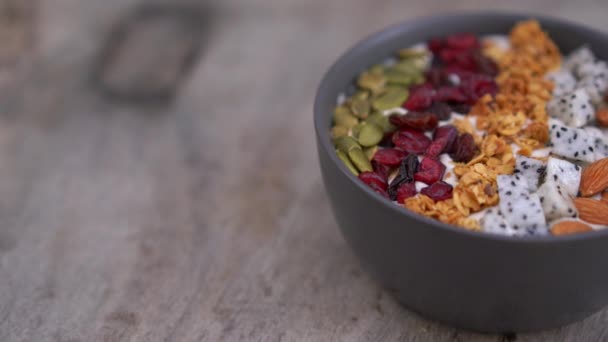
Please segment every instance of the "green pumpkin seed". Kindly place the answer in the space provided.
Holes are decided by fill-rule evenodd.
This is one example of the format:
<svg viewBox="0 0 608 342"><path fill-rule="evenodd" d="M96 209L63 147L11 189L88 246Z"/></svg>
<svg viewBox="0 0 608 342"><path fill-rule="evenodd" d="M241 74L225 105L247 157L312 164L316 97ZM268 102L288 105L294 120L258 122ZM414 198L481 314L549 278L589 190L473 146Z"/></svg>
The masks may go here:
<svg viewBox="0 0 608 342"><path fill-rule="evenodd" d="M385 74L388 82L390 83L399 84L403 85L408 86L413 82L413 78L412 75L395 68L389 68L391 69L387 69Z"/></svg>
<svg viewBox="0 0 608 342"><path fill-rule="evenodd" d="M362 119L364 119L368 117L370 113L371 107L369 100L353 98L350 102L350 107L353 114L358 117Z"/></svg>
<svg viewBox="0 0 608 342"><path fill-rule="evenodd" d="M332 139L335 139L342 136L347 136L349 132L349 130L347 127L341 126L333 126L331 130L331 135Z"/></svg>
<svg viewBox="0 0 608 342"><path fill-rule="evenodd" d="M405 48L407 49L402 49L398 51L398 53L399 57L403 59L418 58L422 58L427 56L428 54L426 51L419 49Z"/></svg>
<svg viewBox="0 0 608 342"><path fill-rule="evenodd" d="M390 123L388 116L383 115L382 113L377 112L372 114L366 119L366 124L372 124L381 127L384 132L386 133L394 131L396 127Z"/></svg>
<svg viewBox="0 0 608 342"><path fill-rule="evenodd" d="M373 74L382 75L383 75L385 70L385 66L381 64L375 64L377 65L373 65L368 71Z"/></svg>
<svg viewBox="0 0 608 342"><path fill-rule="evenodd" d="M358 120L351 112L346 106L342 105L335 108L333 119L334 118L335 126L342 126L348 128L352 127L358 123Z"/></svg>
<svg viewBox="0 0 608 342"><path fill-rule="evenodd" d="M384 75L375 73L367 72L363 72L359 77L357 82L360 87L364 89L371 90L372 94L376 94L380 93L383 89L387 81Z"/></svg>
<svg viewBox="0 0 608 342"><path fill-rule="evenodd" d="M369 160L365 154L361 149L353 149L348 152L348 155L353 164L356 166L359 171L363 172L372 171L373 169Z"/></svg>
<svg viewBox="0 0 608 342"><path fill-rule="evenodd" d="M374 146L370 147L363 149L364 154L367 156L368 160L372 160L374 155L378 149L378 146Z"/></svg>
<svg viewBox="0 0 608 342"><path fill-rule="evenodd" d="M338 157L344 164L355 176L359 176L359 172L357 169L353 164L347 155L343 152L339 150L335 150Z"/></svg>
<svg viewBox="0 0 608 342"><path fill-rule="evenodd" d="M358 140L360 145L364 147L368 147L376 145L383 139L384 133L382 128L374 124L367 124L363 125L358 136Z"/></svg>
<svg viewBox="0 0 608 342"><path fill-rule="evenodd" d="M364 122L362 122L352 127L350 132L350 136L356 139L358 139L360 133L362 128L366 123Z"/></svg>
<svg viewBox="0 0 608 342"><path fill-rule="evenodd" d="M421 84L425 82L425 76L422 74L417 74L413 79L413 84Z"/></svg>
<svg viewBox="0 0 608 342"><path fill-rule="evenodd" d="M385 92L378 97L373 100L372 104L373 108L379 111L383 111L389 109L399 107L404 103L407 98L409 94L407 90L395 89L390 89Z"/></svg>
<svg viewBox="0 0 608 342"><path fill-rule="evenodd" d="M357 149L361 150L361 147L355 139L349 136L341 136L343 137L339 137L335 140L335 144L338 149L343 152L346 153L351 152L349 151Z"/></svg>
<svg viewBox="0 0 608 342"><path fill-rule="evenodd" d="M424 63L421 67L420 63L413 59L406 59L408 60L403 60L397 63L393 66L393 68L413 77L413 76L418 75L422 73L424 68Z"/></svg>
<svg viewBox="0 0 608 342"><path fill-rule="evenodd" d="M369 92L364 90L360 90L356 92L352 97L353 101L354 99L363 100L368 100L370 96Z"/></svg>

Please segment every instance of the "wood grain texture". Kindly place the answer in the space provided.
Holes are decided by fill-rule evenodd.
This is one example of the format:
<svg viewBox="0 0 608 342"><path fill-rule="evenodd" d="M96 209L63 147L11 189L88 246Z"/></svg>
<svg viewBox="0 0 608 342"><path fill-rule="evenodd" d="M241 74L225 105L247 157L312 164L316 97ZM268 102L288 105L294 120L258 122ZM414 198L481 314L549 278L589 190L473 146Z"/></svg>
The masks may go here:
<svg viewBox="0 0 608 342"><path fill-rule="evenodd" d="M363 272L338 231L321 184L312 130L312 103L316 85L331 62L355 41L393 22L447 10L490 8L474 0L421 2L349 0L313 1L283 0L217 0L204 3L214 18L202 53L186 77L181 79L174 101L160 106L124 104L102 95L89 81L105 38L126 15L145 2L133 0L48 0L38 2L35 41L24 65L16 65L0 96L0 341L514 341L600 341L608 339L608 310L579 323L539 334L489 335L461 331L430 321L400 307ZM608 31L606 1L515 1L502 1L499 8L559 15ZM198 1L179 2L198 5Z"/></svg>

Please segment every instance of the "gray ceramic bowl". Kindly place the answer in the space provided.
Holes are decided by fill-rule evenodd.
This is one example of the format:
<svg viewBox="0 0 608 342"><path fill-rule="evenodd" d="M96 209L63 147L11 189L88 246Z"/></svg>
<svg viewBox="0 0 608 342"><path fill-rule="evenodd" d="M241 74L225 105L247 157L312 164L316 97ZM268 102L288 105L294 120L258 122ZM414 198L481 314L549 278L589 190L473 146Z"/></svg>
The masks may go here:
<svg viewBox="0 0 608 342"><path fill-rule="evenodd" d="M428 317L459 327L488 332L511 332L532 331L556 327L579 320L599 310L608 303L608 230L563 237L510 238L468 231L423 217L396 206L372 191L349 172L336 156L328 133L337 96L351 84L359 72L389 56L399 49L432 37L462 31L474 32L480 34L507 33L515 22L532 17L528 15L483 12L436 16L399 24L367 38L343 55L329 70L319 86L314 107L314 119L319 157L325 187L338 223L345 238L370 273L406 307ZM608 36L580 25L552 18L535 15L564 53L586 42L601 59L608 59Z"/></svg>

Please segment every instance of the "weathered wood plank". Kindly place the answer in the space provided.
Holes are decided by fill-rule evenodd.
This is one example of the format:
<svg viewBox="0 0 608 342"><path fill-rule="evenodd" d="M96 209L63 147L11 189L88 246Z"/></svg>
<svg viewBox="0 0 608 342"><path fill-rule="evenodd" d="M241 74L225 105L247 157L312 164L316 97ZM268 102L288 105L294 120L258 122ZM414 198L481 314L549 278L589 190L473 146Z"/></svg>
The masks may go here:
<svg viewBox="0 0 608 342"><path fill-rule="evenodd" d="M0 341L479 341L608 340L608 310L579 323L550 332L512 336L486 335L457 330L425 319L399 306L364 273L338 232L321 185L312 130L312 97L322 73L341 52L360 38L393 22L446 9L474 9L477 1L406 3L396 1L221 0L207 3L214 16L204 53L182 79L174 71L167 84L180 83L174 102L161 107L128 105L103 96L88 82L106 37L142 1L48 0L40 3L33 48L25 50L33 65L19 70L0 97ZM603 14L608 8L604 2L526 1L501 2L502 9L548 11L608 30ZM134 60L176 34L161 25L168 38L156 37L145 28L137 42L148 39L150 43L113 61L109 70L120 83L137 92L142 88L140 74L126 74L130 67L140 67ZM150 71L149 63L138 69L144 74ZM172 1L150 1L165 6Z"/></svg>

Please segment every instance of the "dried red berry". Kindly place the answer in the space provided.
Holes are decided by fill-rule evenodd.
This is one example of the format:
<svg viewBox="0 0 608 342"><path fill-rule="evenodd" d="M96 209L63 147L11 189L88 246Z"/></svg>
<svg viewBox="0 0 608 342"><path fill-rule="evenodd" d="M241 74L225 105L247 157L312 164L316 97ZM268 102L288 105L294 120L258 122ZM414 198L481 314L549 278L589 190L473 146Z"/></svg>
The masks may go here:
<svg viewBox="0 0 608 342"><path fill-rule="evenodd" d="M401 129L393 134L393 141L396 147L408 153L420 154L424 152L431 142L429 138L421 132L413 129Z"/></svg>
<svg viewBox="0 0 608 342"><path fill-rule="evenodd" d="M389 117L389 120L393 125L404 128L410 128L422 131L430 130L436 127L438 123L438 119L436 115L430 112L417 112L411 111L404 115L394 114Z"/></svg>
<svg viewBox="0 0 608 342"><path fill-rule="evenodd" d="M414 176L414 180L429 184L433 184L441 179L446 168L442 163L435 159L427 157L424 157L420 163L418 171Z"/></svg>
<svg viewBox="0 0 608 342"><path fill-rule="evenodd" d="M397 191L396 198L396 199L398 203L402 203L408 198L415 196L417 192L416 191L415 183L413 182L403 182L399 187Z"/></svg>
<svg viewBox="0 0 608 342"><path fill-rule="evenodd" d="M407 153L401 150L390 148L382 149L376 151L373 157L373 160L381 164L389 166L398 166L401 162L407 155Z"/></svg>
<svg viewBox="0 0 608 342"><path fill-rule="evenodd" d="M463 103L467 101L467 98L463 92L458 87L448 86L437 88L434 98L435 101L447 102L452 103Z"/></svg>
<svg viewBox="0 0 608 342"><path fill-rule="evenodd" d="M452 193L453 187L448 183L441 181L439 181L429 186L421 189L421 193L427 196L436 201L446 200L452 198Z"/></svg>
<svg viewBox="0 0 608 342"><path fill-rule="evenodd" d="M449 153L452 151L455 142L458 136L458 131L454 126L450 125L446 125L437 128L434 132L433 137L434 142L439 139L446 138L446 142L444 148L441 153Z"/></svg>
<svg viewBox="0 0 608 342"><path fill-rule="evenodd" d="M423 111L431 106L435 91L430 84L426 84L410 88L410 94L403 107L409 110L416 111Z"/></svg>
<svg viewBox="0 0 608 342"><path fill-rule="evenodd" d="M373 169L376 174L380 176L387 182L391 169L392 168L388 165L382 164L376 161L377 160L373 160L371 161L372 167Z"/></svg>
<svg viewBox="0 0 608 342"><path fill-rule="evenodd" d="M440 53L440 57L444 62L446 64L452 66L456 66L461 69L473 72L477 72L477 65L475 60L473 56L467 51L452 49L446 48L448 49L443 49Z"/></svg>
<svg viewBox="0 0 608 342"><path fill-rule="evenodd" d="M448 120L451 118L452 108L448 104L441 102L434 101L432 105L428 110L428 112L430 112L436 115L440 121L443 121Z"/></svg>
<svg viewBox="0 0 608 342"><path fill-rule="evenodd" d="M386 198L389 199L389 196L386 190L383 189L375 183L370 183L372 184L367 185L371 188L377 193Z"/></svg>
<svg viewBox="0 0 608 342"><path fill-rule="evenodd" d="M470 112L471 107L469 104L463 103L459 103L461 104L450 104L451 110L454 112L462 114L466 114Z"/></svg>
<svg viewBox="0 0 608 342"><path fill-rule="evenodd" d="M495 95L498 90L498 87L493 79L487 76L480 74L475 75L469 75L461 77L461 82L459 86L460 90L468 97L467 104L473 105L481 97L486 94Z"/></svg>
<svg viewBox="0 0 608 342"><path fill-rule="evenodd" d="M428 49L434 54L438 54L443 48L445 44L443 40L444 39L438 38L432 38L434 39L430 39L427 44Z"/></svg>
<svg viewBox="0 0 608 342"><path fill-rule="evenodd" d="M475 144L474 139L472 135L468 133L463 134L459 135L454 145L454 149L450 155L453 160L457 162L468 162L476 155L478 150Z"/></svg>
<svg viewBox="0 0 608 342"><path fill-rule="evenodd" d="M445 40L445 44L449 47L455 49L468 50L472 49L476 49L480 47L479 41L475 35L471 33L458 33L447 36Z"/></svg>
<svg viewBox="0 0 608 342"><path fill-rule="evenodd" d="M476 63L478 72L493 77L498 74L498 68L495 62L491 59L483 55L480 51L477 51L472 55Z"/></svg>
<svg viewBox="0 0 608 342"><path fill-rule="evenodd" d="M437 87L444 85L449 84L449 81L446 74L443 69L442 69L438 67L434 67L427 71L425 76L427 80L432 86Z"/></svg>
<svg viewBox="0 0 608 342"><path fill-rule="evenodd" d="M439 156L442 153L446 146L448 141L448 137L442 137L434 140L425 151L425 156L435 158Z"/></svg>
<svg viewBox="0 0 608 342"><path fill-rule="evenodd" d="M376 185L380 188L386 191L388 187L387 181L381 176L374 172L361 172L358 177L362 181L367 185L371 185L372 183Z"/></svg>

